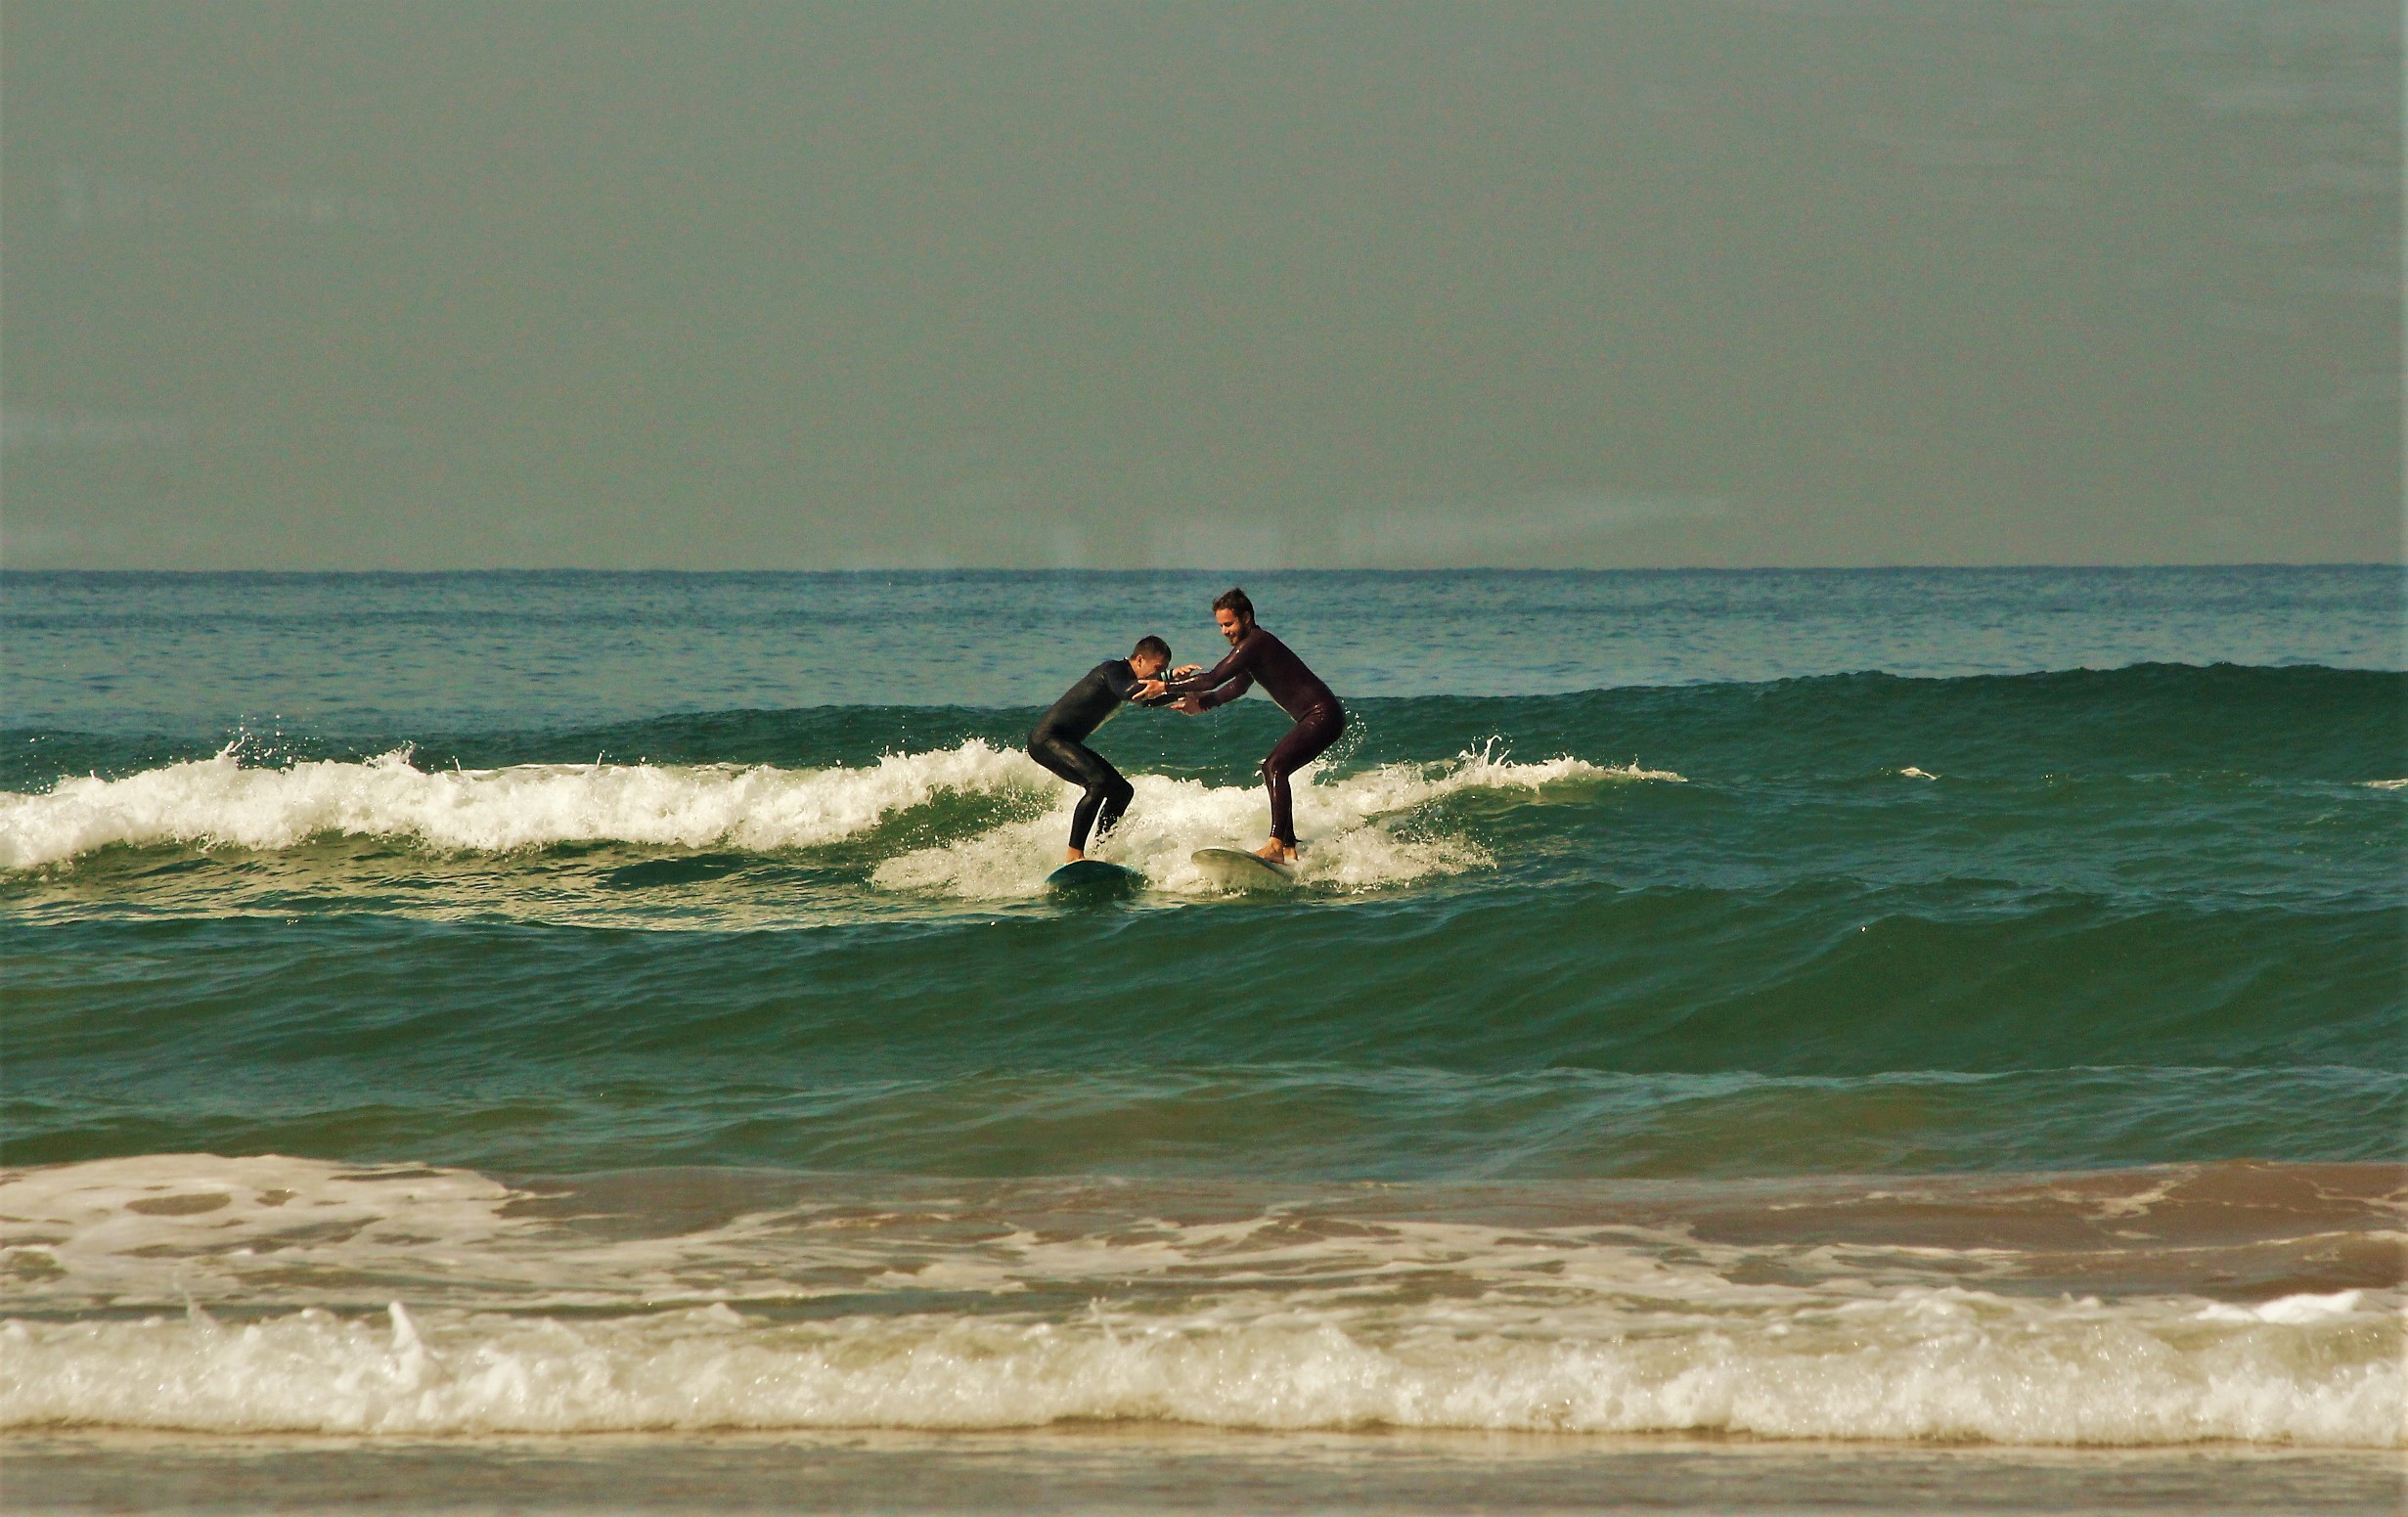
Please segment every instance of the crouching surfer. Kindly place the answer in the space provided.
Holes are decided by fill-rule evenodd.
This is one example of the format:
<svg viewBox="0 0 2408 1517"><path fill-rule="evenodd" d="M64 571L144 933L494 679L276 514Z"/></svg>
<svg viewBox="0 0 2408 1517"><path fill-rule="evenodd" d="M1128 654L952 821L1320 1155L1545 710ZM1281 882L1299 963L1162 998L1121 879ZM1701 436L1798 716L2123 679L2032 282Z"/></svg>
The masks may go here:
<svg viewBox="0 0 2408 1517"><path fill-rule="evenodd" d="M1027 752L1044 768L1084 790L1074 813L1067 852L1068 862L1081 861L1093 834L1097 841L1119 823L1135 793L1132 784L1109 763L1086 745L1086 739L1126 703L1160 704L1169 701L1161 677L1170 660L1170 648L1158 636L1139 639L1130 658L1099 663L1056 700L1031 732Z"/></svg>
<svg viewBox="0 0 2408 1517"><path fill-rule="evenodd" d="M1180 710L1193 715L1240 697L1257 682L1294 723L1260 765L1270 797L1271 837L1256 856L1276 863L1294 864L1299 853L1292 816L1291 775L1328 749L1345 731L1345 713L1335 694L1281 641L1256 623L1253 604L1243 589L1231 588L1213 601L1214 619L1232 650L1210 671L1184 665L1166 686Z"/></svg>

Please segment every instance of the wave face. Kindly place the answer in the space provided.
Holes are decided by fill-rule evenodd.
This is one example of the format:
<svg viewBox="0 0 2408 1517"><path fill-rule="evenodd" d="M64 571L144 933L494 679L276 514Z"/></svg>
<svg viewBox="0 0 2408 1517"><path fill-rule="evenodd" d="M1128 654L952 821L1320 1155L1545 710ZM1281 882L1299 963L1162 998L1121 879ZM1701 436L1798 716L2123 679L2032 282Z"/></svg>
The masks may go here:
<svg viewBox="0 0 2408 1517"><path fill-rule="evenodd" d="M258 1431L521 1432L687 1427L997 1426L1102 1416L1269 1428L1565 1428L2052 1443L2397 1445L2408 1079L2408 674L2306 658L2396 599L2398 575L2350 571L2244 625L2265 662L1984 673L2016 646L2111 644L2172 594L2153 578L2098 613L2059 596L2073 581L1820 579L1783 592L1813 656L1774 647L1784 623L1677 577L1604 592L1578 580L1335 581L1341 650L1371 647L1409 590L1445 628L1478 607L1489 623L1351 704L1351 731L1298 792L1308 854L1292 892L1230 896L1193 870L1196 847L1258 842L1268 816L1254 767L1282 725L1260 700L1198 719L1130 711L1094 739L1137 785L1129 824L1101 847L1147 882L1114 904L1049 898L1072 797L1019 751L1037 707L941 704L916 662L861 701L662 713L646 691L731 678L697 629L625 700L565 721L522 643L647 617L674 595L543 582L523 612L446 580L409 635L272 584L176 582L160 604L215 606L233 630L209 656L320 656L292 685L350 692L338 716L234 724L177 712L163 670L204 618L53 616L111 647L140 721L53 669L50 715L0 735L0 949L6 956L0 1422ZM1679 602L1709 668L1808 662L1880 642L1912 592L1999 619L1920 676L1832 673L1547 692L1497 655L1608 635L1621 609ZM887 643L955 658L926 585L867 630L795 621L851 679ZM429 666L491 655L501 713L429 704ZM792 585L696 591L772 625ZM1028 585L955 597L1002 618Z"/></svg>
<svg viewBox="0 0 2408 1517"><path fill-rule="evenodd" d="M1097 739L1135 775L1138 800L1106 853L1143 871L1149 893L1109 911L1048 901L1042 884L1066 833L1071 793L1006 743L1027 713L857 709L684 717L562 735L475 735L346 758L329 741L165 755L120 740L115 764L0 797L15 986L12 1154L50 1161L108 1157L138 1132L160 1148L317 1147L367 1131L414 1158L558 1171L674 1161L996 1174L1123 1169L1405 1179L2107 1165L2211 1157L2392 1158L2408 1093L2400 1066L2401 730L2408 681L2390 672L2148 667L2102 673L1921 681L1877 676L1511 699L1365 701L1347 746L1309 773L1298 814L1312 844L1293 896L1225 898L1187 861L1197 846L1249 840L1265 824L1250 763L1276 723L1129 716ZM461 1081L500 1093L462 1128ZM82 741L41 733L16 756Z"/></svg>

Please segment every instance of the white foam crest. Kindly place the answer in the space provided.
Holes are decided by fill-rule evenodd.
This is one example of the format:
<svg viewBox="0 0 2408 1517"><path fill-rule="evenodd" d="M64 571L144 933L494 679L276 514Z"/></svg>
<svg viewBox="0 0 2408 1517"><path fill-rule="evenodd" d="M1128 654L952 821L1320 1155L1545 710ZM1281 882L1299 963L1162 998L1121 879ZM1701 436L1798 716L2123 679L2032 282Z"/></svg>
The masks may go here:
<svg viewBox="0 0 2408 1517"><path fill-rule="evenodd" d="M2408 788L2408 778L2363 781L2363 786L2382 790L2396 790Z"/></svg>
<svg viewBox="0 0 2408 1517"><path fill-rule="evenodd" d="M2184 1313L2010 1299L1946 1287L1796 1313L1672 1322L1641 1312L1580 1322L1493 1323L1475 1309L1421 1312L1414 1320L1301 1300L1249 1311L1121 1312L1102 1306L1071 1319L936 1314L782 1324L715 1307L603 1320L390 1309L371 1317L309 1310L235 1326L194 1313L143 1321L10 1322L0 1327L0 1427L95 1425L233 1432L293 1431L426 1434L825 1427L999 1428L1079 1419L1139 1419L1275 1429L1363 1427L1724 1432L1787 1438L1980 1440L1999 1443L2146 1445L2213 1440L2391 1448L2400 1444L2403 1396L2397 1318L2363 1313L2316 1322L2202 1322Z"/></svg>
<svg viewBox="0 0 2408 1517"><path fill-rule="evenodd" d="M1478 749L1467 749L1450 760L1435 763L1394 763L1352 776L1329 787L1342 808L1363 815L1409 809L1454 793L1472 790L1527 791L1536 794L1551 787L1618 781L1686 782L1683 777L1672 771L1646 770L1636 765L1605 766L1568 755L1536 762L1513 761L1494 740Z"/></svg>
<svg viewBox="0 0 2408 1517"><path fill-rule="evenodd" d="M2407 1405L2399 1292L2352 1289L2242 1306L2174 1293L2101 1300L2000 1293L1963 1283L1986 1251L1717 1243L1652 1227L1292 1216L1284 1206L1181 1225L1137 1211L1032 1226L971 1199L865 1205L809 1188L686 1231L580 1225L600 1203L575 1194L555 1205L468 1171L161 1154L0 1175L12 1301L45 1316L0 1323L0 1427L89 1425L230 1432L603 1432L668 1428L1005 1427L1099 1417L1286 1429L1360 1427L1728 1432L1779 1437L2144 1445L2212 1440L2397 1448ZM863 1305L849 1317L787 1321L784 1306L836 1295ZM275 1310L242 1323L212 1319L205 1306ZM972 1300L967 1310L927 1310L932 1290Z"/></svg>
<svg viewBox="0 0 2408 1517"><path fill-rule="evenodd" d="M2359 1310L2366 1294L2361 1288L2330 1293L2301 1293L2283 1297L2252 1307L2212 1304L2197 1314L2202 1320L2252 1322L2256 1321L2301 1324L2347 1316Z"/></svg>
<svg viewBox="0 0 2408 1517"><path fill-rule="evenodd" d="M1606 766L1568 756L1537 762L1512 762L1491 747L1438 763L1393 763L1320 783L1315 764L1293 780L1297 828L1306 841L1297 877L1308 888L1360 892L1481 868L1494 862L1483 847L1458 835L1405 836L1383 821L1452 794L1473 791L1523 792L1535 797L1553 787L1639 781L1685 782L1672 772ZM1207 895L1221 889L1191 863L1192 852L1207 846L1258 846L1269 833L1268 802L1261 785L1217 786L1163 776L1132 777L1136 797L1125 822L1093 855L1137 870L1157 889ZM1055 810L1043 817L1006 824L977 836L902 855L881 865L872 878L885 889L933 891L972 899L1021 899L1041 892L1045 873L1059 858L1077 793L1064 786Z"/></svg>
<svg viewBox="0 0 2408 1517"><path fill-rule="evenodd" d="M769 766L528 765L494 770L427 772L411 767L406 749L363 761L305 761L279 768L244 767L235 749L117 779L63 779L50 792L0 794L0 868L21 870L65 860L111 845L204 844L281 850L320 835L403 836L435 847L487 852L597 839L692 848L716 843L757 849L822 845L861 833L894 812L926 803L940 793L1025 789L1051 781L1027 756L972 738L949 750L885 756L872 766L785 771Z"/></svg>

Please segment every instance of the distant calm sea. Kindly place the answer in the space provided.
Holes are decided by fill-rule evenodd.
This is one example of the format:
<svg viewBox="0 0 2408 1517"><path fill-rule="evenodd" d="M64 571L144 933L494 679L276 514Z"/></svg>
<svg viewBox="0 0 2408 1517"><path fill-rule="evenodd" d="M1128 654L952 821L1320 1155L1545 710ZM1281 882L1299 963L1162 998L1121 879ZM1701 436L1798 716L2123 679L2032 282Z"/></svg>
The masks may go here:
<svg viewBox="0 0 2408 1517"><path fill-rule="evenodd" d="M1302 889L1280 899L1217 896L1186 861L1199 845L1260 842L1268 814L1251 770L1282 724L1261 696L1203 718L1133 710L1094 739L1138 788L1115 856L1152 886L1123 906L1049 903L1069 794L1017 750L1042 705L1147 631L1209 662L1212 577L1195 574L7 576L0 935L7 954L0 1426L384 1434L1030 1426L1083 1418L1233 1427L1644 1431L1955 1443L2396 1447L2402 1442L2402 1159L2408 1159L2408 701L2401 571L2373 567L2124 571L1287 574L1248 578L1263 617L1338 689L1356 725L1301 793Z"/></svg>

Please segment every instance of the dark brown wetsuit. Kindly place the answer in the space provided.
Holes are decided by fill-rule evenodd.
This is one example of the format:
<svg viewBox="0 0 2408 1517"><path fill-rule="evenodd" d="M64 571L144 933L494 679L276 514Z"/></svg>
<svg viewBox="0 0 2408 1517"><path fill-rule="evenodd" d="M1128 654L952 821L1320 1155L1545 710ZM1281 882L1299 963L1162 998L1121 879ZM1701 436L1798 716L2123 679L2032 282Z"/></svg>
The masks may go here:
<svg viewBox="0 0 2408 1517"><path fill-rule="evenodd" d="M1289 776L1326 750L1344 731L1345 713L1335 694L1281 641L1258 625L1251 625L1231 650L1214 669L1169 682L1167 689L1176 694L1196 694L1206 710L1239 697L1258 682L1295 724L1263 761L1261 768L1270 793L1272 836L1290 849L1296 845Z"/></svg>

